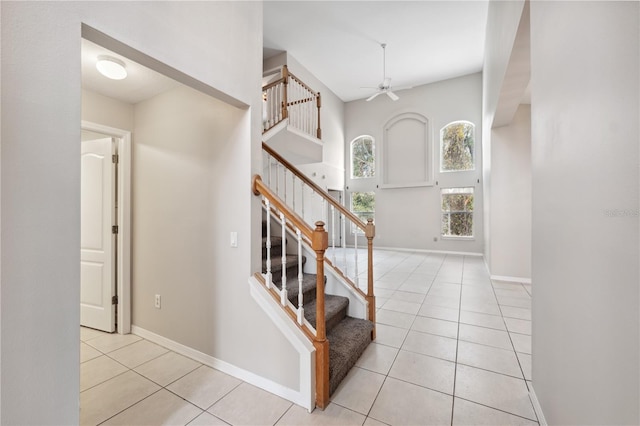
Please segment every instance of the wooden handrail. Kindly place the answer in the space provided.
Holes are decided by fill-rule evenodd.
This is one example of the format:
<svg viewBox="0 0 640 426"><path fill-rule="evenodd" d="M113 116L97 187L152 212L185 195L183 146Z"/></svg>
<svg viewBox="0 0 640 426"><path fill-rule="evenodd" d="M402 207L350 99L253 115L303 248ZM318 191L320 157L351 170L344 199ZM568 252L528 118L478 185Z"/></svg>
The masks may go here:
<svg viewBox="0 0 640 426"><path fill-rule="evenodd" d="M332 197L323 189L311 180L299 170L265 143L263 141L262 146L265 151L292 172L297 177L319 194L330 204L362 230L364 231L366 236L375 236L374 227L370 227L354 214L348 210Z"/></svg>
<svg viewBox="0 0 640 426"><path fill-rule="evenodd" d="M259 175L254 175L252 182L252 188L254 195L265 195L276 209L283 212L287 212L287 220L293 223L294 226L301 230L301 233L307 238L312 241L314 233L313 229L298 215L290 209L287 205L283 203L277 195L266 186Z"/></svg>
<svg viewBox="0 0 640 426"><path fill-rule="evenodd" d="M262 90L265 91L280 84L284 83L284 78L281 78L268 84L262 87Z"/></svg>
<svg viewBox="0 0 640 426"><path fill-rule="evenodd" d="M288 75L299 84L315 96L319 95L312 89L303 82L296 76L290 72L288 72Z"/></svg>

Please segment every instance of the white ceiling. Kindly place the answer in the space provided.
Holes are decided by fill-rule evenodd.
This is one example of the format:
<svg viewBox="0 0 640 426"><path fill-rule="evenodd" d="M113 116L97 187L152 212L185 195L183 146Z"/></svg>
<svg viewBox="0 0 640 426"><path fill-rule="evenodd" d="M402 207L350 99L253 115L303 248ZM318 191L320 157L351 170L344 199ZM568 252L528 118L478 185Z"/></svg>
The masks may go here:
<svg viewBox="0 0 640 426"><path fill-rule="evenodd" d="M141 65L125 57L121 56L83 38L81 46L82 52L82 88L131 104L137 103L155 96L179 85L176 81ZM124 80L110 80L99 73L95 66L99 55L108 55L121 60L125 63L128 75Z"/></svg>
<svg viewBox="0 0 640 426"><path fill-rule="evenodd" d="M373 92L360 87L376 87L382 80L382 50L379 43L386 43L386 75L392 78L391 86L415 86L482 71L488 1L453 1L264 1L264 52L265 58L286 50L344 101L367 98ZM82 39L82 80L83 88L133 104L152 97L181 84L87 40ZM97 57L102 54L111 55L126 62L129 76L121 81L108 80L96 71L95 64Z"/></svg>
<svg viewBox="0 0 640 426"><path fill-rule="evenodd" d="M266 58L282 51L288 52L345 102L368 97L373 91L360 88L364 86L376 86L382 81L382 50L379 43L386 43L386 75L392 78L391 86L416 86L481 71L483 63L488 1L265 1L264 6L264 54Z"/></svg>

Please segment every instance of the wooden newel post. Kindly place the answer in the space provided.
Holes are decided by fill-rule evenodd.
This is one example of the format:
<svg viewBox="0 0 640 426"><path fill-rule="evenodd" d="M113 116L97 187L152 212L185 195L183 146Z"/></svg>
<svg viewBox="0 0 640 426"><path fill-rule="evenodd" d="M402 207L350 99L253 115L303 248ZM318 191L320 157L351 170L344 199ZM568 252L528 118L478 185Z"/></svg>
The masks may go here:
<svg viewBox="0 0 640 426"><path fill-rule="evenodd" d="M283 86L283 99L281 109L282 107L282 119L288 118L288 111L287 107L288 103L288 86L289 74L287 65L283 65L282 72L282 78L284 79Z"/></svg>
<svg viewBox="0 0 640 426"><path fill-rule="evenodd" d="M320 119L321 99L321 95L318 91L317 98L317 138L321 140L321 125Z"/></svg>
<svg viewBox="0 0 640 426"><path fill-rule="evenodd" d="M325 223L318 221L314 230L312 238L312 248L316 253L317 270L316 303L316 338L314 342L314 346L316 350L316 405L320 408L324 409L329 403L329 342L326 338L325 318L324 279L324 256L325 252L328 247L328 234L324 228Z"/></svg>
<svg viewBox="0 0 640 426"><path fill-rule="evenodd" d="M368 265L367 290L368 314L369 320L373 323L374 327L372 331L372 340L375 340L376 334L376 327L375 329L376 320L375 315L376 311L374 289L373 266L373 240L375 236L375 226L373 223L373 219L369 218L366 225L365 234L367 241Z"/></svg>

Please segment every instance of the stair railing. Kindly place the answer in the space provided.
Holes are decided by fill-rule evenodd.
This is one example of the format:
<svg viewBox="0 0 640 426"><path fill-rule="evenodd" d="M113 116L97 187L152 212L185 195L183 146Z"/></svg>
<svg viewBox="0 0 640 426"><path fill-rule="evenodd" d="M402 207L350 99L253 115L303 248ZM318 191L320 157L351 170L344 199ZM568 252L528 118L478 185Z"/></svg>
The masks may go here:
<svg viewBox="0 0 640 426"><path fill-rule="evenodd" d="M263 91L263 134L284 120L289 118L289 125L306 134L321 140L320 114L321 104L321 94L314 91L293 74L289 72L287 66L283 65L281 78L264 86Z"/></svg>
<svg viewBox="0 0 640 426"><path fill-rule="evenodd" d="M327 228L329 241L328 256L325 256L325 262L347 283L367 300L367 317L374 325L372 338L375 339L375 300L373 280L373 240L375 236L375 226L372 219L368 219L366 223L348 210L294 166L263 142L263 166L266 186L310 227L320 218ZM352 233L354 243L352 247L347 246L347 232ZM360 247L357 242L363 235L366 239L366 247ZM363 283L361 278L366 278Z"/></svg>
<svg viewBox="0 0 640 426"><path fill-rule="evenodd" d="M253 194L261 196L266 209L267 216L266 257L266 275L256 273L255 277L265 285L267 289L313 344L316 351L316 405L324 409L329 403L329 342L326 337L325 314L325 287L324 274L325 252L328 246L328 236L322 221L315 222L315 227L309 226L304 220L293 211L264 183L259 175L255 175L252 184ZM278 289L273 283L271 259L271 214L275 214L281 220L283 244L286 238L286 230L288 226L293 229L297 239L298 249L298 307L294 306L287 298L287 279L286 274L287 264L286 251L283 245L282 260L282 290ZM304 237L315 253L317 273L316 288L316 324L315 329L304 319L303 296L302 286L303 280L302 263L302 241Z"/></svg>

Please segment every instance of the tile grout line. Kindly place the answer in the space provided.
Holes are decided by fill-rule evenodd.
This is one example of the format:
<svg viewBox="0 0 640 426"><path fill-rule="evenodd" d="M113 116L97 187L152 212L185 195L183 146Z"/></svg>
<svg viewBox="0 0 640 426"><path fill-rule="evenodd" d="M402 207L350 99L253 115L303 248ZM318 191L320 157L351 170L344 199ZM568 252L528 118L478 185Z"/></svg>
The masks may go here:
<svg viewBox="0 0 640 426"><path fill-rule="evenodd" d="M533 404L530 393L531 390L525 376L524 371L513 342L511 335L511 333L508 328L504 315L502 315L502 307L499 301L495 292L495 288L491 280L491 286L495 297L498 304L498 310L499 308L504 323L506 328L509 335L509 339L512 345L514 354L519 367L522 374L522 379L524 382L528 394L527 396L532 409L536 417L536 421L539 425L539 420L537 416L537 413Z"/></svg>
<svg viewBox="0 0 640 426"><path fill-rule="evenodd" d="M409 333L408 332L412 328L409 328L404 338L402 343L399 348L393 348L398 350L395 355L393 360L390 364L389 369L385 375L384 379L370 407L365 417L365 423L366 419L370 417L371 410L372 410L377 400L384 385L389 377L389 373L390 373L393 366L396 361L399 354L402 349L402 346L406 340ZM425 296L425 300L431 288L433 283L433 281L429 284L429 288ZM418 315L417 316L417 312L414 317L410 327L413 325ZM443 264L441 263L436 274L436 276ZM383 345L383 346L391 347L387 345ZM378 421L380 420L371 417ZM381 306L378 310L382 309ZM415 268L416 270L419 265ZM395 380L400 380L399 378ZM364 369L370 371L370 370ZM435 280L435 275L434 278ZM361 368L363 367L358 367Z"/></svg>
<svg viewBox="0 0 640 426"><path fill-rule="evenodd" d="M458 356L460 333L460 323L462 307L462 296L464 276L464 264L466 256L463 257L462 265L461 284L460 289L458 309L457 334L456 341L456 349L454 370L453 387L452 393L451 418L450 422L451 426L453 426L455 407L457 370L458 368Z"/></svg>

